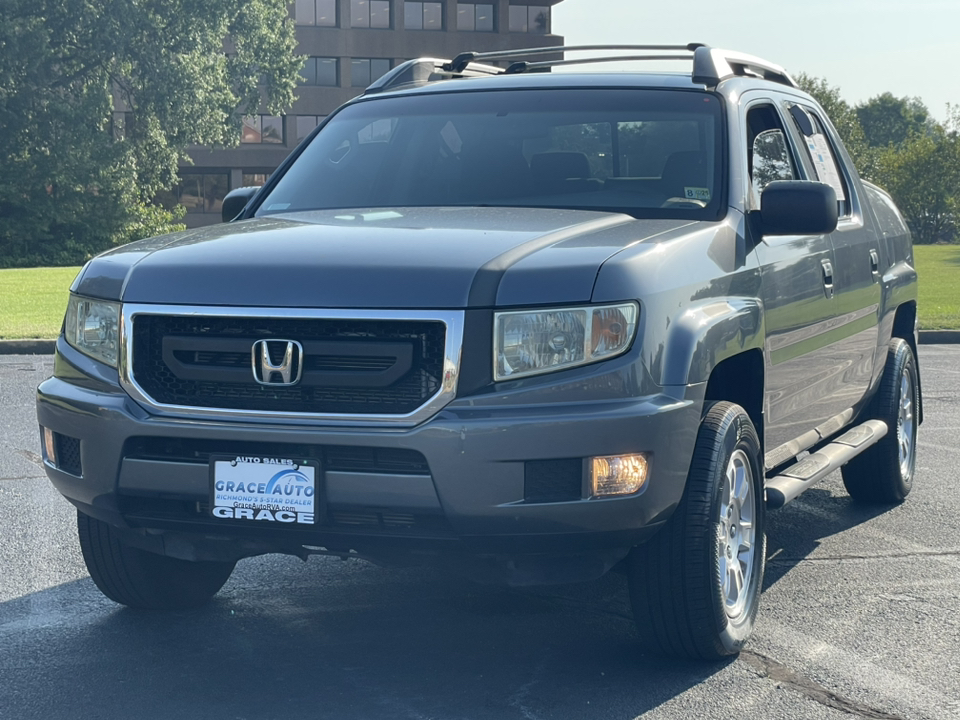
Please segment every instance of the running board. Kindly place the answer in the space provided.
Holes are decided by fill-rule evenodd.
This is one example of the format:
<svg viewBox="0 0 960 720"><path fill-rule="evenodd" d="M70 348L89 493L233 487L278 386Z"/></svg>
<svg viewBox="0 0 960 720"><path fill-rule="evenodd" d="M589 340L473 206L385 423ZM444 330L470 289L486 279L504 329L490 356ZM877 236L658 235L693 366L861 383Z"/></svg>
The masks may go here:
<svg viewBox="0 0 960 720"><path fill-rule="evenodd" d="M870 420L852 429L776 476L766 482L766 501L768 509L778 509L790 502L835 470L841 467L885 436L888 431L887 423L879 420Z"/></svg>

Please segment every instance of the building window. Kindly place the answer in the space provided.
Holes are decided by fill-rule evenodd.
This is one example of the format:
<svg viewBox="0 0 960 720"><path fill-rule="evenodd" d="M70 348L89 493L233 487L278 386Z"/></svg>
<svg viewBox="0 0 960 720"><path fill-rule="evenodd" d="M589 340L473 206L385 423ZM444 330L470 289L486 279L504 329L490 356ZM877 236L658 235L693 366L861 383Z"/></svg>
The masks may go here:
<svg viewBox="0 0 960 720"><path fill-rule="evenodd" d="M389 71L391 67L391 61L387 59L377 58L372 59L364 58L355 58L351 60L351 87L366 87Z"/></svg>
<svg viewBox="0 0 960 720"><path fill-rule="evenodd" d="M242 187L259 187L265 184L271 173L261 172L263 173L253 172L242 172Z"/></svg>
<svg viewBox="0 0 960 720"><path fill-rule="evenodd" d="M464 3L458 3L457 8L458 15L457 22L458 31L494 32L494 6L490 4Z"/></svg>
<svg viewBox="0 0 960 720"><path fill-rule="evenodd" d="M295 19L297 25L305 25L331 27L337 27L337 0L295 0Z"/></svg>
<svg viewBox="0 0 960 720"><path fill-rule="evenodd" d="M511 6L509 10L509 31L519 33L546 34L550 33L550 8L546 6L531 5L529 6Z"/></svg>
<svg viewBox="0 0 960 720"><path fill-rule="evenodd" d="M241 143L256 144L283 144L284 140L283 125L283 118L279 116L267 115L252 115L244 118L241 139Z"/></svg>
<svg viewBox="0 0 960 720"><path fill-rule="evenodd" d="M390 0L351 0L351 27L358 28L390 29Z"/></svg>
<svg viewBox="0 0 960 720"><path fill-rule="evenodd" d="M442 4L438 2L404 2L404 28L410 30L442 30Z"/></svg>
<svg viewBox="0 0 960 720"><path fill-rule="evenodd" d="M299 115L296 119L296 123L297 143L299 143L310 134L313 130L326 116L306 115Z"/></svg>
<svg viewBox="0 0 960 720"><path fill-rule="evenodd" d="M257 144L264 143L283 145L283 118L277 115L248 115L243 120L243 127L240 137L240 142Z"/></svg>
<svg viewBox="0 0 960 720"><path fill-rule="evenodd" d="M358 144L385 143L389 143L397 124L397 118L383 118L374 121L360 129L357 133Z"/></svg>
<svg viewBox="0 0 960 720"><path fill-rule="evenodd" d="M161 200L172 201L185 207L187 212L191 214L206 213L220 214L223 200L229 189L229 175L225 173L189 173L181 175L176 186Z"/></svg>
<svg viewBox="0 0 960 720"><path fill-rule="evenodd" d="M333 87L338 86L338 58L307 57L301 72L302 80L302 85L322 86Z"/></svg>

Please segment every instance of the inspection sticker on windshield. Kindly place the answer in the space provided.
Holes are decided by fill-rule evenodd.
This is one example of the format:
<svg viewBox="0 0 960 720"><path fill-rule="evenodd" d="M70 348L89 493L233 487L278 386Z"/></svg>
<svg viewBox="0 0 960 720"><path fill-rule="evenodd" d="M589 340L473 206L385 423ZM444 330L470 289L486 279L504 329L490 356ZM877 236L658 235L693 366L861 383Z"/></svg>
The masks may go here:
<svg viewBox="0 0 960 720"><path fill-rule="evenodd" d="M709 202L711 198L710 189L701 187L685 187L685 198L688 199L699 200Z"/></svg>
<svg viewBox="0 0 960 720"><path fill-rule="evenodd" d="M257 456L216 456L211 459L211 513L215 518L247 520L268 523L303 525L314 525L320 512L319 491L319 464L314 461Z"/></svg>

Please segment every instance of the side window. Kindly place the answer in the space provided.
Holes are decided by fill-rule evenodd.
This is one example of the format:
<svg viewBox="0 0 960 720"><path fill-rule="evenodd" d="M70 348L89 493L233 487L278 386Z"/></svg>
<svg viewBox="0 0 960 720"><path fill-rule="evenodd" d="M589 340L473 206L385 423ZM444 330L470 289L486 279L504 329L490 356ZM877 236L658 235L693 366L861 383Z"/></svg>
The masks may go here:
<svg viewBox="0 0 960 720"><path fill-rule="evenodd" d="M804 149L805 160L809 165L813 175L812 179L828 184L835 190L838 200L840 217L849 216L851 212L851 205L845 179L840 169L840 165L823 124L814 111L792 103L789 110Z"/></svg>
<svg viewBox="0 0 960 720"><path fill-rule="evenodd" d="M777 128L761 132L754 140L753 147L753 160L752 181L756 192L761 193L766 186L775 180L796 180L792 163L783 132Z"/></svg>
<svg viewBox="0 0 960 720"><path fill-rule="evenodd" d="M754 209L760 207L760 195L766 186L775 180L794 180L798 177L793 159L791 155L781 119L774 106L765 104L750 108L747 115L748 165L752 187L752 201Z"/></svg>

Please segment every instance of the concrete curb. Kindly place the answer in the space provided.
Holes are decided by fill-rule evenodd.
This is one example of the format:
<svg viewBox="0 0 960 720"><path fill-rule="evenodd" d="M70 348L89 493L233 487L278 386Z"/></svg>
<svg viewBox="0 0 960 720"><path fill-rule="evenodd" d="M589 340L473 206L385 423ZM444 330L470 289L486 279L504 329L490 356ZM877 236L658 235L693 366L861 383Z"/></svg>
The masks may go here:
<svg viewBox="0 0 960 720"><path fill-rule="evenodd" d="M53 354L56 344L56 339L26 339L24 340L0 340L0 355L11 355L22 354L24 355Z"/></svg>
<svg viewBox="0 0 960 720"><path fill-rule="evenodd" d="M920 344L956 344L960 343L960 330L921 330L919 333L919 340Z"/></svg>
<svg viewBox="0 0 960 720"><path fill-rule="evenodd" d="M21 355L53 354L56 344L56 339L27 339L25 340L0 340L0 355ZM919 343L924 344L960 344L960 330L920 330L919 335Z"/></svg>

